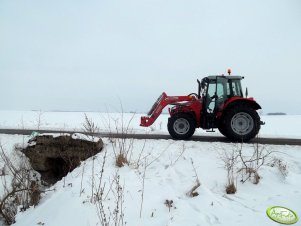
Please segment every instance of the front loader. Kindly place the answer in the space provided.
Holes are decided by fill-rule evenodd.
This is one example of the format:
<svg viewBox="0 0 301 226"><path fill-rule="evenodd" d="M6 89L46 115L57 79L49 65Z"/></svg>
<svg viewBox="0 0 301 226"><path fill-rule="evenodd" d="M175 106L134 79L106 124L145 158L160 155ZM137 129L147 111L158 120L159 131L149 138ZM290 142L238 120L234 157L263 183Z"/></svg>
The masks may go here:
<svg viewBox="0 0 301 226"><path fill-rule="evenodd" d="M198 92L190 94L186 96L169 96L163 92L152 107L146 116L141 116L141 126L146 127L151 126L159 116L167 105L173 105L169 110L170 115L167 127L170 134L174 139L181 139L185 140L190 138L194 133L196 128L201 128L208 131L212 131L216 128L226 137L233 141L241 141L246 142L254 138L258 133L262 124L258 115L257 110L262 108L252 97L247 98L247 90L244 98L240 81L245 77L239 76L232 76L228 70L229 76L220 75L208 76L202 79L201 81L197 80L198 84Z"/></svg>

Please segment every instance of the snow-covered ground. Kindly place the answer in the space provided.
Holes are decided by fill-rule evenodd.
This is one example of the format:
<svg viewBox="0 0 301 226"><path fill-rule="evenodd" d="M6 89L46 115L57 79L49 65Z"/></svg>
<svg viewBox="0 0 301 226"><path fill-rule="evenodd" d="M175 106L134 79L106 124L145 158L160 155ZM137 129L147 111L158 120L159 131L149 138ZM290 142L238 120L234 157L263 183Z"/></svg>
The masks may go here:
<svg viewBox="0 0 301 226"><path fill-rule="evenodd" d="M140 118L143 114L125 113L118 113L80 112L52 112L30 111L0 111L0 128L23 128L35 130L38 129L50 129L66 131L79 131L83 129L83 124L85 120L85 114L97 124L100 132L107 132L108 130L115 131L116 127L115 121L119 129L122 124L127 125L129 121L131 130L127 132L140 133L159 133L168 134L167 127L168 114L162 114L151 127L147 128L140 127ZM264 137L272 137L301 138L301 115L294 115L272 116L263 115L260 119L266 123L263 127L262 125L259 136ZM201 129L197 129L195 135L220 135L217 129L215 133L208 133Z"/></svg>
<svg viewBox="0 0 301 226"><path fill-rule="evenodd" d="M121 168L115 167L114 147L111 141L104 138L105 148L94 161L90 158L52 187L43 196L39 205L17 215L15 226L35 225L56 226L86 226L101 225L97 212L97 205L91 201L92 186L94 180L94 191L98 184L104 156L107 152L102 182L106 184L104 206L107 216L114 211L116 204L116 190L114 180L119 174L124 197L123 208L124 220L128 226L180 226L221 225L230 226L277 225L274 221L270 220L266 214L267 208L275 205L284 206L294 210L300 217L301 211L301 146L275 146L271 145L259 146L260 150L271 151L270 160L277 158L287 167L287 176L283 175L276 166L265 164L258 171L260 178L259 184L253 184L251 179L244 183L240 182L241 176L236 177L237 193L230 195L226 194L227 174L222 159L225 153L229 154L240 147L234 144L165 140L133 140L130 164ZM41 114L37 112L7 112L1 111L0 128L18 128L45 129L76 130L81 129L84 121L84 112L45 112ZM262 116L266 123L260 135L265 136L301 137L298 127L300 123L301 116ZM167 133L166 128L167 115L162 115L152 129L139 127L139 115L135 115L130 127L137 133ZM6 135L0 134L0 141L6 151L11 154L16 143L25 143L29 137L18 135ZM106 131L108 128L107 117L121 119L120 114L87 113L99 126L101 131ZM200 194L195 197L190 197L186 194L196 183L197 176L201 184L196 191ZM248 156L254 152L254 144L244 144L242 148L243 155ZM124 114L124 121L126 124L133 114ZM165 204L166 200L172 200L173 204L170 208ZM131 147L131 141L127 140L127 146ZM241 167L242 162L238 161L237 168ZM1 196L4 190L0 188Z"/></svg>

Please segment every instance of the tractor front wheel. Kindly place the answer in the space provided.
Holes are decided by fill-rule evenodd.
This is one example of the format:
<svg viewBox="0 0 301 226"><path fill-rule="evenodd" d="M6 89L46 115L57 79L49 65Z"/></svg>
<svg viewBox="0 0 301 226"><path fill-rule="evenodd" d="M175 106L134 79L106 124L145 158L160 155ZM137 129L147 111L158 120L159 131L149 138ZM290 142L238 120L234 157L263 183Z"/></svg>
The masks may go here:
<svg viewBox="0 0 301 226"><path fill-rule="evenodd" d="M167 127L170 134L174 139L183 140L189 139L194 133L195 131L196 124L194 118L188 114L183 113L179 113L179 114L174 115L168 119L168 123Z"/></svg>
<svg viewBox="0 0 301 226"><path fill-rule="evenodd" d="M225 136L234 141L246 142L252 139L258 134L260 127L260 118L256 110L251 107L247 105L237 105L228 110L226 113L223 121L224 125L222 127L222 131L220 132L223 132Z"/></svg>

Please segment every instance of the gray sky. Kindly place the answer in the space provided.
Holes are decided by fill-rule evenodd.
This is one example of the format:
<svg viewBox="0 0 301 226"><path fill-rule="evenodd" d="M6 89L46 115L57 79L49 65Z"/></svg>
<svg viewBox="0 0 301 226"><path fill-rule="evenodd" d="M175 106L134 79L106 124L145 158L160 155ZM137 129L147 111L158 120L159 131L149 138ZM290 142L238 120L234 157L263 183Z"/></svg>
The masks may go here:
<svg viewBox="0 0 301 226"><path fill-rule="evenodd" d="M171 0L89 0L85 1L73 0L30 0L26 1L16 0L0 0L0 110L61 110L104 111L108 108L119 109L119 99L122 103L125 111L147 111L159 95L164 91L169 95L186 95L197 90L196 79L211 74L226 73L227 68L232 68L233 74L245 75L243 86L248 87L249 96L253 96L262 105L264 113L273 112L285 112L291 114L301 114L301 77L301 0L193 0L189 1Z"/></svg>

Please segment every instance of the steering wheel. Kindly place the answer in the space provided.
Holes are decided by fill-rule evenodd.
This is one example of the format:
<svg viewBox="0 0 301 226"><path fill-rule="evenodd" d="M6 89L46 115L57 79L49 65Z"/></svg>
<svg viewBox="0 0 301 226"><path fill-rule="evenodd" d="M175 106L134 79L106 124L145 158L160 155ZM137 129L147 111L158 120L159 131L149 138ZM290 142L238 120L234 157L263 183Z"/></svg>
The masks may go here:
<svg viewBox="0 0 301 226"><path fill-rule="evenodd" d="M216 99L220 98L215 94L212 96L210 96L211 101L214 99L218 100Z"/></svg>
<svg viewBox="0 0 301 226"><path fill-rule="evenodd" d="M194 93L191 93L187 96L194 96L197 100L199 97L198 98L198 94Z"/></svg>

